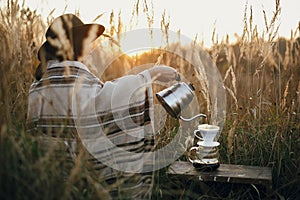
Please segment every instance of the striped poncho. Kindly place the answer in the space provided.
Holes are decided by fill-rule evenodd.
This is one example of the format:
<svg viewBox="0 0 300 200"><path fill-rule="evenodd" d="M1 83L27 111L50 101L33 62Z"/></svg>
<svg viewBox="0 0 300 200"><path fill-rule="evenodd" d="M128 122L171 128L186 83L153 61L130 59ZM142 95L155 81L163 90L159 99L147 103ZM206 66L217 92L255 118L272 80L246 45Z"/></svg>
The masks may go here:
<svg viewBox="0 0 300 200"><path fill-rule="evenodd" d="M34 82L31 86L29 93L28 118L27 122L28 126L28 131L33 133L41 132L49 139L62 138L66 144L71 147L71 152L76 154L76 146L79 140L91 155L93 161L101 176L98 180L105 180L107 184L115 185L108 190L113 198L145 199L150 197L153 180L152 176L153 162L153 158L146 158L145 153L151 151L154 145L152 97L151 78L147 70L137 75L128 75L115 80L103 83L88 70L86 66L79 62L75 61L67 61L61 62L49 61L46 72L40 80Z"/></svg>

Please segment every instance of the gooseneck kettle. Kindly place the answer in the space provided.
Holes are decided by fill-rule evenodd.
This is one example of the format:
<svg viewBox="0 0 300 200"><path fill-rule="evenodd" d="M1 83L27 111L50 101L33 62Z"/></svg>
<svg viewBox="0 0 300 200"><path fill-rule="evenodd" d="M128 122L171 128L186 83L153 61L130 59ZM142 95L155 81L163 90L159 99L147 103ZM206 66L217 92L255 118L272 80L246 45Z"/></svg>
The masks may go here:
<svg viewBox="0 0 300 200"><path fill-rule="evenodd" d="M169 114L173 117L178 119L178 118L184 121L191 121L198 117L206 117L206 115L204 114L198 114L190 118L185 118L181 115L181 111L182 111L190 104L193 99L194 95L194 91L195 89L192 84L188 84L184 82L179 82L155 94L158 100L167 112Z"/></svg>

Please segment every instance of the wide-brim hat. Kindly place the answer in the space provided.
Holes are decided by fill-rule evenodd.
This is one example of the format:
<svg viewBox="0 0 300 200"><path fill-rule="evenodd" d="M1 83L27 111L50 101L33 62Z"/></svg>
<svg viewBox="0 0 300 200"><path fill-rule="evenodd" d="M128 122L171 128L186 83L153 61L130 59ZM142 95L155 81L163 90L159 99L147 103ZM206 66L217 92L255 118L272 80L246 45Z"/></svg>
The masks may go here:
<svg viewBox="0 0 300 200"><path fill-rule="evenodd" d="M87 45L89 45L101 35L104 33L105 27L99 24L94 23L92 24L84 24L78 17L73 14L65 14L56 18L49 27L46 32L46 40L40 48L38 52L38 59L41 61L54 59L59 60L76 60L85 53Z"/></svg>

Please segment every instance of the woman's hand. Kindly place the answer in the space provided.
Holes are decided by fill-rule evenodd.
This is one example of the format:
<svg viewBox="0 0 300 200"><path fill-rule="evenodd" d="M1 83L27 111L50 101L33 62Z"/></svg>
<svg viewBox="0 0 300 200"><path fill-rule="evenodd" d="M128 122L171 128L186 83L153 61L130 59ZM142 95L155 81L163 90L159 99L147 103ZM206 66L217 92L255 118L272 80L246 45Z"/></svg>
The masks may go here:
<svg viewBox="0 0 300 200"><path fill-rule="evenodd" d="M158 65L160 66L156 66L149 69L150 74L153 81L158 80L156 81L165 82L180 81L180 76L178 72L174 68L164 65Z"/></svg>

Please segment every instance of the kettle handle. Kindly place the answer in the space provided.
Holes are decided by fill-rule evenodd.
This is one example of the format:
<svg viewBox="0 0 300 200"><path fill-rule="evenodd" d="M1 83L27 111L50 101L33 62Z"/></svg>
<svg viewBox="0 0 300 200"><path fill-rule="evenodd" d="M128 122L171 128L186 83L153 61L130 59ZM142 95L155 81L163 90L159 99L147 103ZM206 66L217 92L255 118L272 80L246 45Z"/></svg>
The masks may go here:
<svg viewBox="0 0 300 200"><path fill-rule="evenodd" d="M202 117L206 118L207 116L204 114L198 114L190 118L184 118L183 116L179 116L180 119L187 122L191 121L198 117Z"/></svg>

